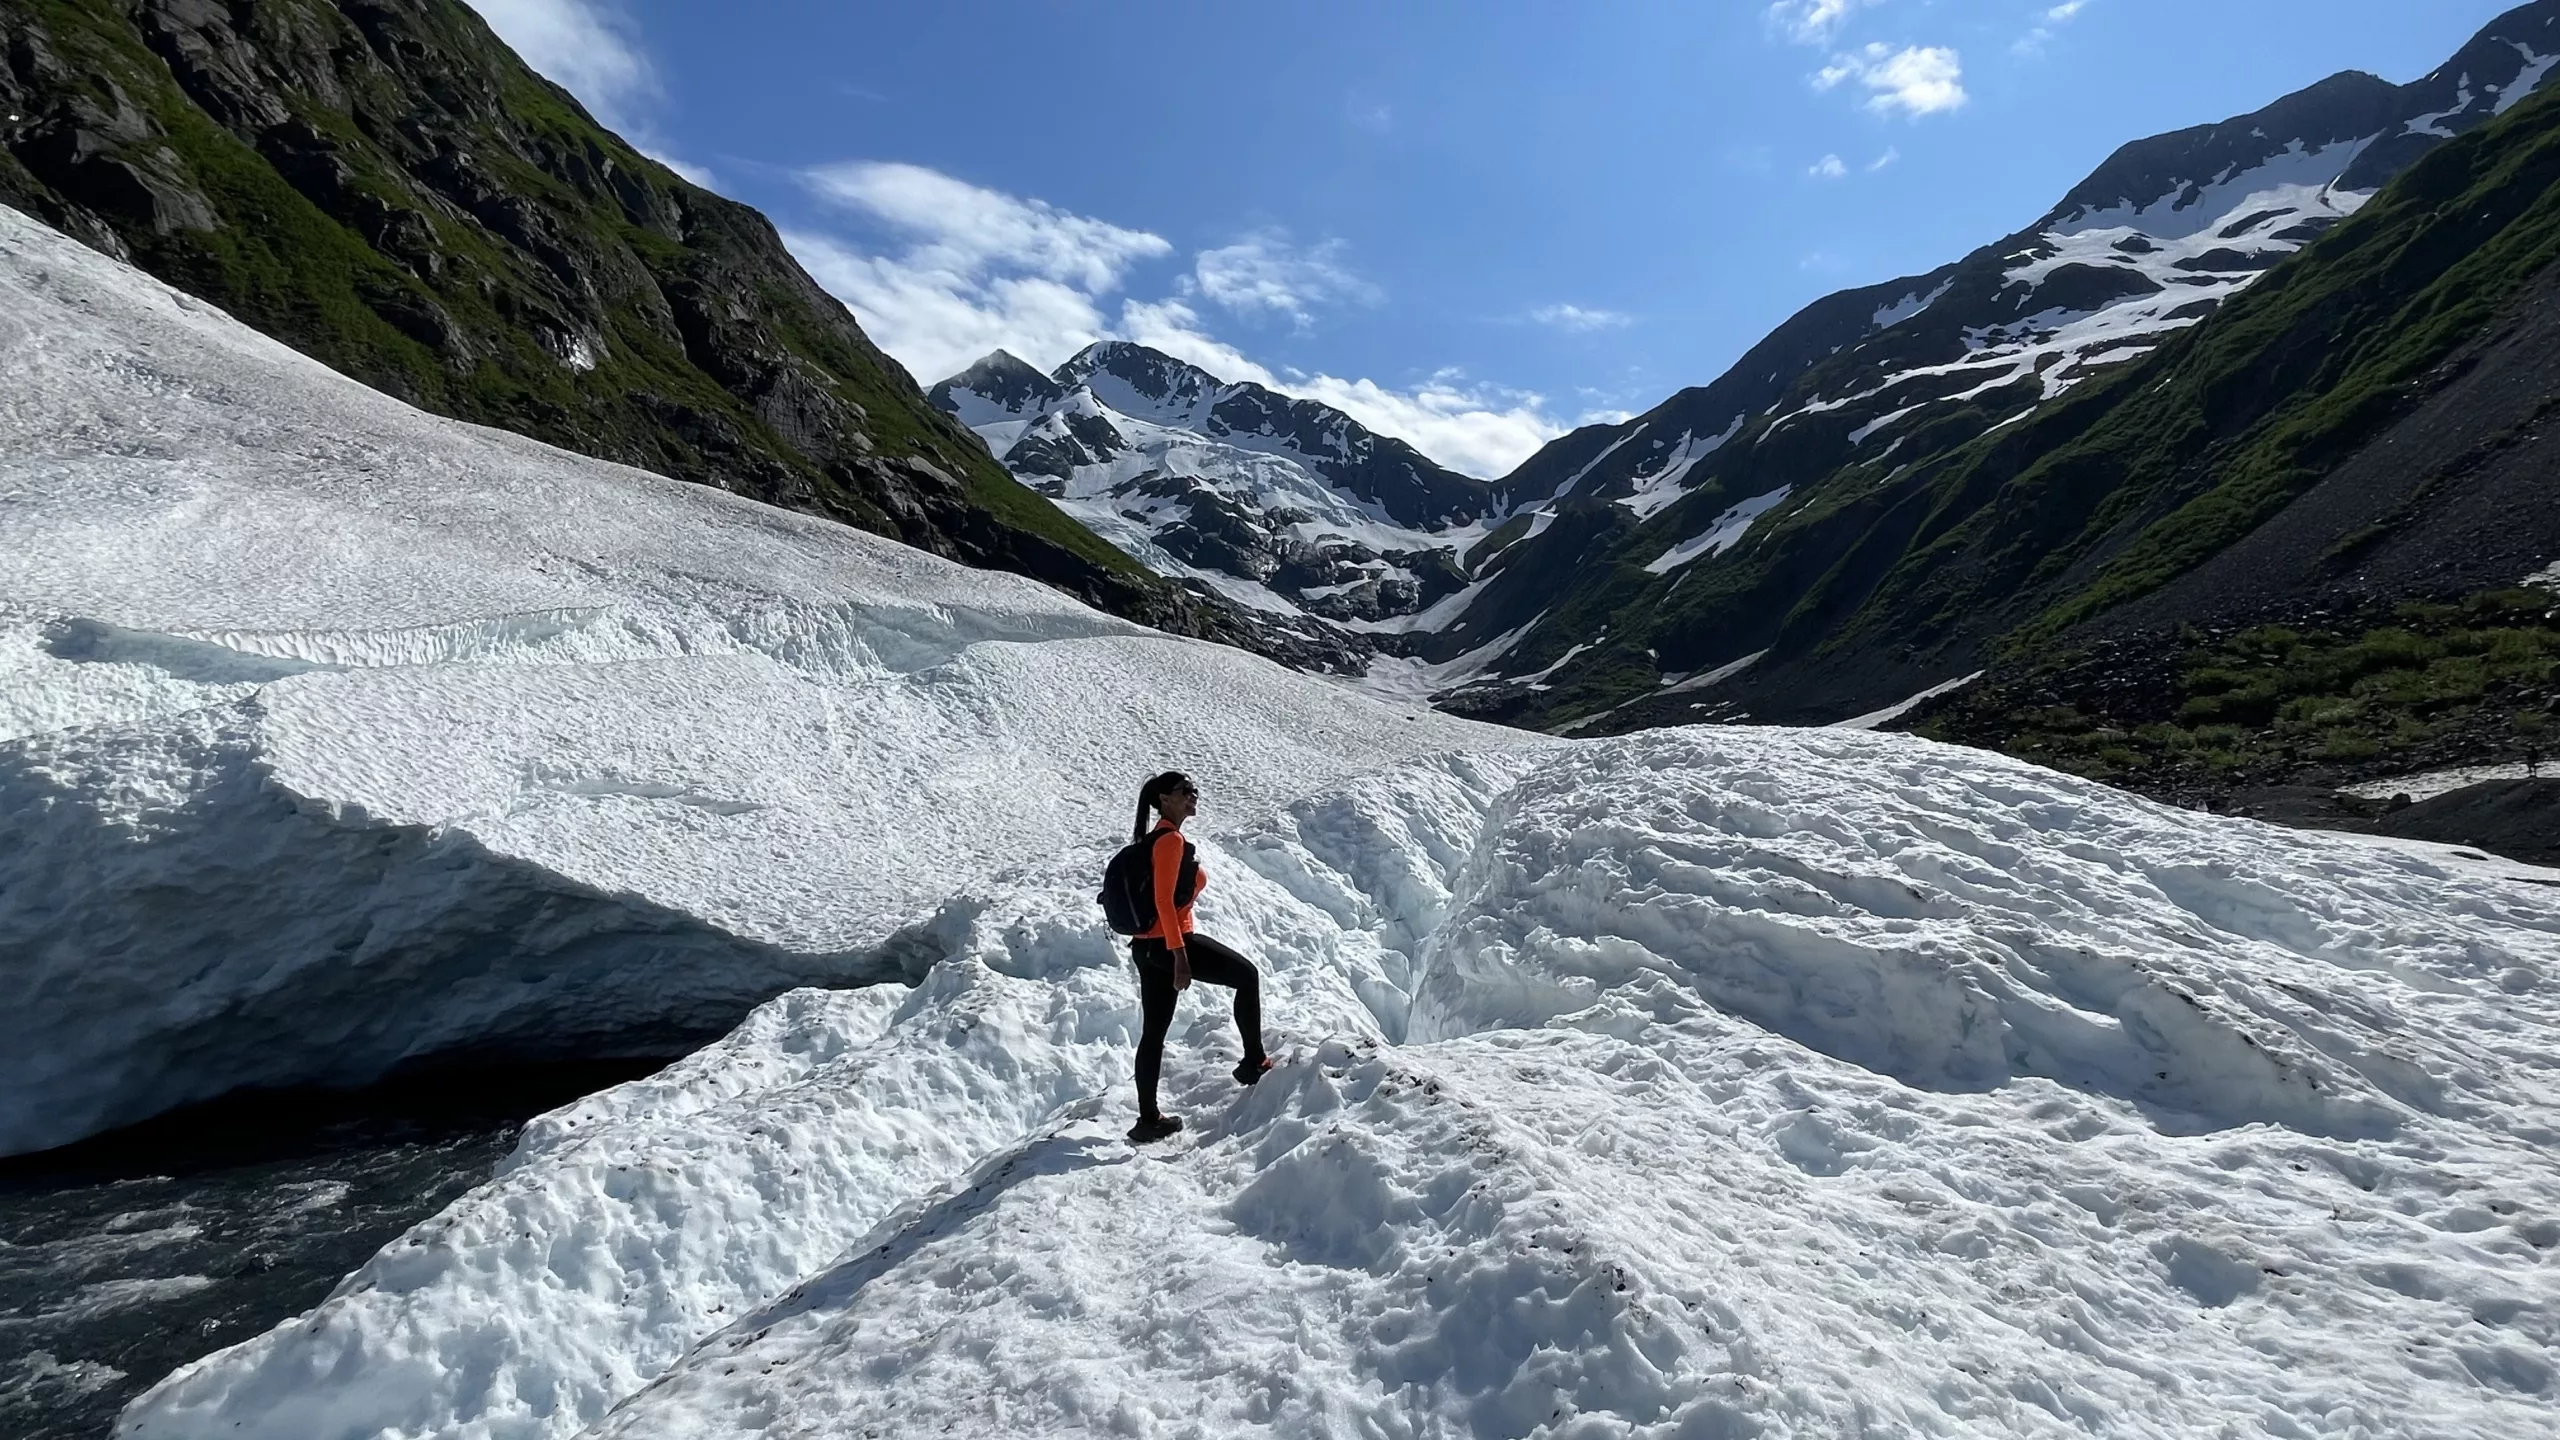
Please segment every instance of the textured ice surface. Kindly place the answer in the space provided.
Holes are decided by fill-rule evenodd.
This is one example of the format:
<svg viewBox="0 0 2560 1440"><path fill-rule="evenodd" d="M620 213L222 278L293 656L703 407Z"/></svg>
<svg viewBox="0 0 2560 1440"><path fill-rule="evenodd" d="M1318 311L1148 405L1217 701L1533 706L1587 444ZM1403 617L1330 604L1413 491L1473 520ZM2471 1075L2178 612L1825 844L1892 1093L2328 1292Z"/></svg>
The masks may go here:
<svg viewBox="0 0 2560 1440"><path fill-rule="evenodd" d="M1574 745L1419 716L824 525L416 415L1 211L0 676L16 737L0 747L0 955L20 998L0 1027L0 1082L19 1144L248 1079L349 1076L440 1045L691 1025L792 984L896 975L916 983L787 990L686 1061L537 1119L496 1176L379 1253L312 1313L170 1375L125 1413L125 1436L369 1439L993 1434L2518 1436L2545 1432L2560 1379L2560 894L2546 871L2179 812L2002 758L1886 734L1700 729ZM1261 961L1278 1069L1242 1094L1218 991L1185 999L1165 1079L1186 1136L1140 1153L1121 1143L1136 995L1089 892L1138 773L1171 760L1206 780L1204 926Z"/></svg>
<svg viewBox="0 0 2560 1440"><path fill-rule="evenodd" d="M943 962L912 992L794 993L668 1075L596 1096L539 1124L505 1174L360 1272L313 1316L182 1371L128 1412L128 1433L636 1437L992 1433L1524 1435L2529 1435L2547 1419L2560 1343L2552 1258L2560 1242L2560 905L2546 873L2179 812L2010 761L1884 734L1707 729L1407 765L1333 785L1208 846L1203 925L1264 960L1280 1068L1242 1095L1223 1076L1236 1051L1215 991L1185 1001L1166 1083L1191 1132L1145 1152L1120 1142L1135 995L1071 868L1022 871L951 915L932 941Z"/></svg>

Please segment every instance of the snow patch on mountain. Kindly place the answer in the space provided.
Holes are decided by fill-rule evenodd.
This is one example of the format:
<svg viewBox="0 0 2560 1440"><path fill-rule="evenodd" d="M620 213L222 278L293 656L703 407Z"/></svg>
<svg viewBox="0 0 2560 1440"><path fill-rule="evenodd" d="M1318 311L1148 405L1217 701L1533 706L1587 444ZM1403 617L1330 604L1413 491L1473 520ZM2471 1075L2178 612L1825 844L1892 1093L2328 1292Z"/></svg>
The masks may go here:
<svg viewBox="0 0 2560 1440"><path fill-rule="evenodd" d="M1914 290L1900 299L1875 311L1871 321L1876 329L1888 329L1924 311L1944 297L1954 285L1951 278L1925 292Z"/></svg>
<svg viewBox="0 0 2560 1440"><path fill-rule="evenodd" d="M2160 241L2182 240L2219 227L2247 210L2306 209L2322 204L2327 191L2372 141L2368 140L2322 146L2293 140L2255 165L2235 166L2211 177L2198 177L2144 202L2070 210L2055 216L2048 230L2061 235L2108 229L2136 232Z"/></svg>
<svg viewBox="0 0 2560 1440"><path fill-rule="evenodd" d="M2420 115L2407 122L2403 133L2449 139L2458 133L2444 125L2445 120L2467 113L2474 103L2475 98L2470 77L2467 72L2461 76L2453 103L2445 109Z"/></svg>
<svg viewBox="0 0 2560 1440"><path fill-rule="evenodd" d="M2044 230L2001 276L2004 295L2014 288L2028 305L2058 279L2087 287L2095 276L2113 276L2124 297L2094 307L2065 303L2011 319L1969 327L1963 332L1964 358L1890 371L1881 387L1828 403L1841 406L1954 376L1972 380L1966 387L1905 403L1850 435L1854 446L1886 425L1934 405L1967 402L2030 379L2038 381L2037 399L2053 399L2095 371L2141 357L2174 332L2192 326L2312 237L2358 210L2370 194L2338 190L2333 183L2362 150L2362 144L2305 151L2298 142L2265 165L2186 188L2144 205L2076 211ZM1818 414L1819 401L1796 412Z"/></svg>
<svg viewBox="0 0 2560 1440"><path fill-rule="evenodd" d="M1762 516L1786 500L1792 492L1792 486L1782 486L1770 492L1739 502L1719 515L1705 532L1673 546L1643 568L1650 574L1663 574L1703 557L1717 554L1739 543Z"/></svg>
<svg viewBox="0 0 2560 1440"><path fill-rule="evenodd" d="M1657 470L1635 476L1631 493L1616 500L1642 519L1648 519L1686 495L1685 477L1700 463L1729 443L1747 423L1748 416L1737 415L1722 433L1702 437L1683 431Z"/></svg>
<svg viewBox="0 0 2560 1440"><path fill-rule="evenodd" d="M1532 629L1534 622L1517 626L1469 650L1437 662L1410 656L1383 654L1372 657L1365 674L1353 683L1366 693L1394 702L1425 706L1437 697L1473 684L1492 672Z"/></svg>
<svg viewBox="0 0 2560 1440"><path fill-rule="evenodd" d="M1920 405L1912 405L1886 413L1850 432L1847 442L1853 446L1860 445L1876 434L1926 407Z"/></svg>
<svg viewBox="0 0 2560 1440"><path fill-rule="evenodd" d="M2560 53L2541 54L2525 43L2513 42L2524 62L2524 67L2513 81L2497 90L2497 99L2491 111L2492 115L2502 115L2535 92L2548 78L2555 64L2560 64Z"/></svg>
<svg viewBox="0 0 2560 1440"><path fill-rule="evenodd" d="M1961 689L1979 679L1984 672L1977 671L1961 677L1926 688L1892 705L1838 722L1831 728L1860 731L1874 731L1902 717L1926 702Z"/></svg>
<svg viewBox="0 0 2560 1440"><path fill-rule="evenodd" d="M1624 434L1613 441L1589 461L1557 484L1547 499L1551 501L1560 499L1571 493L1591 474L1618 451L1641 436L1647 429L1647 423L1638 422Z"/></svg>

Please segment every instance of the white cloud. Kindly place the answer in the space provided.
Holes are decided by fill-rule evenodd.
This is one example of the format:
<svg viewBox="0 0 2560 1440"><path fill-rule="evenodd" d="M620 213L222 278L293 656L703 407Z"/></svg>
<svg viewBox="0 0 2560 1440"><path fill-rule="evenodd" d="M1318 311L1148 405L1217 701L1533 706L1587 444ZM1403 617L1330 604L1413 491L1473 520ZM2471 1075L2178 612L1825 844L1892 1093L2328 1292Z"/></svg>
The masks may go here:
<svg viewBox="0 0 2560 1440"><path fill-rule="evenodd" d="M1199 313L1180 301L1144 302L1132 300L1122 305L1121 336L1178 357L1230 382L1249 382L1333 406L1377 432L1404 439L1441 464L1485 479L1504 474L1568 428L1547 412L1544 398L1534 393L1466 383L1460 371L1442 370L1411 389L1395 390L1371 380L1296 372L1276 373L1202 330Z"/></svg>
<svg viewBox="0 0 2560 1440"><path fill-rule="evenodd" d="M608 125L618 128L631 121L635 107L659 96L658 82L648 59L628 33L628 22L611 10L587 0L467 0L493 30L533 69L572 92Z"/></svg>
<svg viewBox="0 0 2560 1440"><path fill-rule="evenodd" d="M1505 474L1569 428L1548 415L1541 395L1489 386L1469 386L1460 372L1442 371L1414 389L1397 392L1367 379L1345 380L1325 375L1298 377L1274 387L1334 406L1378 432L1404 439L1443 465L1485 479Z"/></svg>
<svg viewBox="0 0 2560 1440"><path fill-rule="evenodd" d="M1634 316L1612 310L1568 304L1556 304L1539 307L1529 312L1529 318L1534 322L1571 333L1587 333L1624 328L1634 323Z"/></svg>
<svg viewBox="0 0 2560 1440"><path fill-rule="evenodd" d="M1879 172L1898 162L1902 157L1898 147L1889 147L1865 167L1869 173Z"/></svg>
<svg viewBox="0 0 2560 1440"><path fill-rule="evenodd" d="M1880 114L1901 113L1912 118L1959 109L1969 98L1962 85L1962 71L1959 53L1948 47L1905 46L1899 49L1877 42L1853 52L1839 54L1812 78L1815 89L1826 91L1853 80L1871 93L1865 107Z"/></svg>
<svg viewBox="0 0 2560 1440"><path fill-rule="evenodd" d="M2088 0L2066 0L2045 10L2039 23L2022 35L2011 47L2013 54L2023 58L2038 59L2043 57L2047 45L2053 38L2057 28L2071 21L2086 8Z"/></svg>
<svg viewBox="0 0 2560 1440"><path fill-rule="evenodd" d="M808 228L785 231L786 245L819 282L848 304L874 341L928 385L1000 347L1046 370L1093 341L1121 337L1167 352L1231 381L1249 381L1335 406L1382 433L1406 439L1441 463L1481 477L1502 474L1565 429L1538 395L1475 384L1448 370L1404 390L1325 374L1276 373L1210 332L1195 304L1216 303L1240 314L1304 317L1316 303L1375 298L1376 290L1341 266L1337 244L1297 250L1275 231L1200 253L1166 299L1121 299L1114 317L1104 304L1140 264L1172 253L1164 238L979 186L914 165L861 163L822 167L803 176L813 191L881 233L885 246ZM1590 318L1612 312L1551 307Z"/></svg>
<svg viewBox="0 0 2560 1440"><path fill-rule="evenodd" d="M1768 12L1771 23L1798 44L1828 44L1856 10L1882 2L1878 0L1775 0Z"/></svg>
<svg viewBox="0 0 2560 1440"><path fill-rule="evenodd" d="M1255 382L1276 389L1281 388L1275 375L1231 345L1208 334L1197 311L1177 298L1145 303L1134 299L1123 302L1117 335L1191 363L1227 382Z"/></svg>
<svg viewBox="0 0 2560 1440"><path fill-rule="evenodd" d="M1110 290L1135 261L1169 255L1173 246L1162 238L972 184L921 166L899 163L857 162L817 168L803 176L813 191L832 203L859 213L913 238L908 263L975 279L1007 271L1024 272L1092 291Z"/></svg>
<svg viewBox="0 0 2560 1440"><path fill-rule="evenodd" d="M1837 179L1847 175L1847 166L1837 154L1827 154L1809 167L1807 173L1812 177L1824 179Z"/></svg>
<svg viewBox="0 0 2560 1440"><path fill-rule="evenodd" d="M785 232L785 243L821 283L850 306L873 339L927 385L1000 347L1046 368L1110 332L1099 299L1116 290L1133 265L1172 253L1165 239L976 185L915 165L863 162L823 167L803 175L812 192L895 238L895 250L883 253L810 229Z"/></svg>
<svg viewBox="0 0 2560 1440"><path fill-rule="evenodd" d="M1381 292L1340 262L1347 245L1335 238L1308 249L1297 248L1282 230L1262 230L1233 244L1199 252L1191 279L1201 296L1242 317L1266 312L1287 318L1303 329L1311 323L1313 308L1335 302L1376 304L1383 298Z"/></svg>
<svg viewBox="0 0 2560 1440"><path fill-rule="evenodd" d="M782 237L793 254L823 286L849 306L873 341L902 363L919 382L928 385L996 349L1005 349L1046 369L1109 331L1103 315L1090 295L1044 276L977 276L859 252L827 236L804 230L785 230Z"/></svg>

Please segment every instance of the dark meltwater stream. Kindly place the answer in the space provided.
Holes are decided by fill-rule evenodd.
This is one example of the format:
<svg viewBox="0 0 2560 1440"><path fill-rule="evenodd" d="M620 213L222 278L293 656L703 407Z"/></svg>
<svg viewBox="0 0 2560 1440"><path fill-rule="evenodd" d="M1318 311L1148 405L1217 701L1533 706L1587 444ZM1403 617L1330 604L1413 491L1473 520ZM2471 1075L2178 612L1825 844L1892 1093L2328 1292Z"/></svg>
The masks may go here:
<svg viewBox="0 0 2560 1440"><path fill-rule="evenodd" d="M109 1434L121 1406L178 1365L249 1337L312 1306L384 1244L488 1175L527 1118L596 1090L648 1072L662 1062L613 1061L432 1072L356 1092L292 1092L232 1097L42 1155L0 1161L0 1435L15 1440L96 1440Z"/></svg>

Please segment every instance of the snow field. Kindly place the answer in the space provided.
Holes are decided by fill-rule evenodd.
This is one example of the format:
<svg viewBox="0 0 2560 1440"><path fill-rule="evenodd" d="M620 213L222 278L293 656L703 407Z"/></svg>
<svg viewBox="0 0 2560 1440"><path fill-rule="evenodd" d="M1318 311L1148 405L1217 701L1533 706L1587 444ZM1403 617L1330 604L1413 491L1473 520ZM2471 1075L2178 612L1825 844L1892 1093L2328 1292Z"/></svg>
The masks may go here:
<svg viewBox="0 0 2560 1440"><path fill-rule="evenodd" d="M311 1316L182 1370L128 1411L126 1434L233 1433L503 1437L571 1435L677 1359L690 1344L833 1261L886 1214L1064 1111L1125 1110L1129 1054L1140 1021L1130 973L1089 894L1107 849L1088 845L1064 860L958 898L911 941L940 959L920 986L795 992L768 1003L732 1036L651 1078L611 1089L533 1123L500 1176L387 1250ZM1210 840L1204 920L1263 958L1273 1032L1377 1034L1372 1006L1401 1009L1414 939L1447 900L1446 881L1497 790L1521 762L1501 755L1421 763L1392 781L1361 781L1239 841ZM1238 1054L1222 993L1202 986L1175 1030L1167 1094L1196 1093ZM1321 857L1357 854L1361 863L1342 871Z"/></svg>
<svg viewBox="0 0 2560 1440"><path fill-rule="evenodd" d="M593 1432L607 1437L968 1433L1607 1435L2390 1433L2530 1434L2543 1402L2494 1379L2532 1380L2551 1327L2503 1270L2523 1244L2494 1234L2484 1246L2384 1213L2318 1149L2240 1144L2188 1155L2124 1123L2091 1125L2045 1094L2010 1103L1933 1096L1841 1070L1698 1011L1633 1034L1507 1033L1419 1048L1336 1041L1299 1055L1184 1148L1139 1154L1074 1114L893 1216L833 1268L718 1335ZM2258 1164L2305 1167L2298 1193L2275 1201L2249 1193ZM2426 1255L2406 1269L2371 1265L2374 1242ZM2375 1337L2393 1336L2409 1361L2375 1366ZM2432 1304L2403 1293L2449 1283Z"/></svg>
<svg viewBox="0 0 2560 1440"><path fill-rule="evenodd" d="M1579 1007L1644 972L1669 968L1721 1010L1927 1089L1985 1089L2031 1073L2134 1101L2170 1130L2266 1121L2323 1134L2387 1133L2413 1112L2470 1117L2550 1098L2509 1081L2508 1038L2560 1024L2546 964L2560 945L2560 906L2473 894L2436 861L2358 851L2301 831L2211 826L2024 766L1837 732L1773 735L1704 731L1645 736L1555 756L1502 801L1508 812L1489 824L1470 923L1445 933L1410 1021L1413 1039L1509 1025Z"/></svg>
<svg viewBox="0 0 2560 1440"><path fill-rule="evenodd" d="M537 1124L503 1177L419 1232L447 1251L413 1284L350 1283L317 1316L341 1350L292 1325L184 1371L129 1412L127 1433L455 1436L994 1433L1765 1434L2524 1434L2544 1411L2560 1350L2550 1264L2560 1231L2550 1039L2560 1031L2560 913L2543 888L2492 868L2168 810L2031 767L1890 735L1692 730L1544 752L1420 761L1336 785L1209 846L1203 926L1261 958L1281 1069L1238 1097L1222 992L1194 991L1169 1051L1168 1098L1195 1130L1141 1154L1122 1144L1133 987L1082 893L1088 864L1025 874L947 911L931 941L947 958L889 1014L883 991L785 996L719 1048ZM436 1335L471 1384L394 1413L365 1376L403 1334ZM498 1202L541 1205L535 1231L622 1258L623 1271L459 1229ZM648 1175L645 1205L595 1183L608 1161ZM325 1426L310 1412L313 1373L334 1374Z"/></svg>
<svg viewBox="0 0 2560 1440"><path fill-rule="evenodd" d="M1309 783L1452 744L1528 743L1432 714L1388 708L1229 650L1179 643L1095 612L1023 578L968 570L856 531L414 412L8 211L0 213L0 393L0 719L0 947L22 1000L0 1019L0 1154L44 1147L245 1084L365 1081L408 1059L463 1047L589 1053L709 1039L781 989L910 975L900 934L972 884L1123 827L1137 780L1169 760L1202 770L1230 814L1270 809Z"/></svg>

